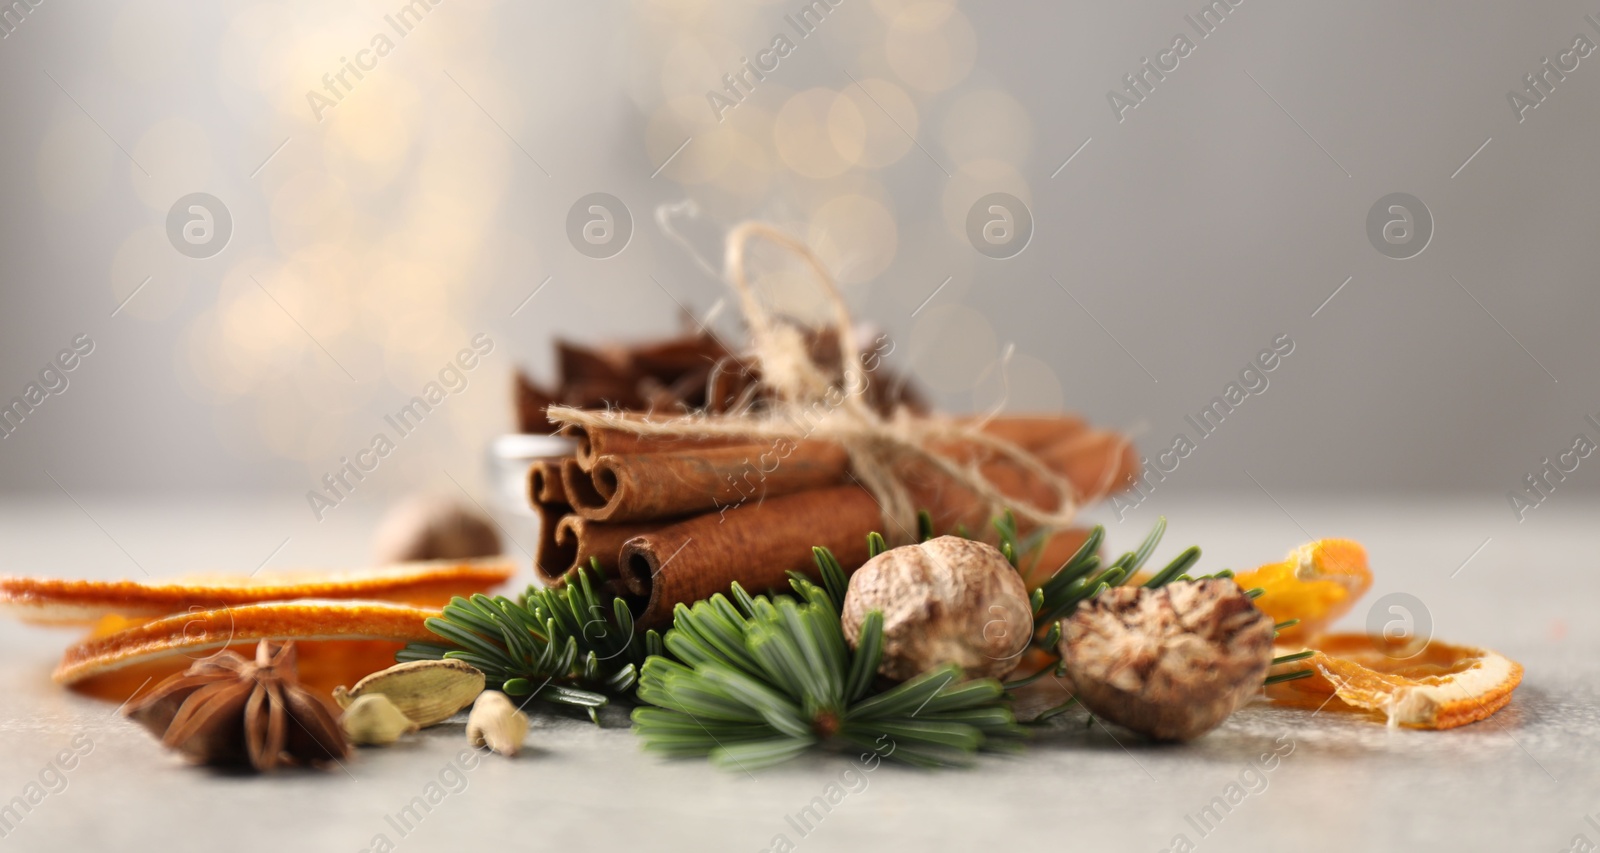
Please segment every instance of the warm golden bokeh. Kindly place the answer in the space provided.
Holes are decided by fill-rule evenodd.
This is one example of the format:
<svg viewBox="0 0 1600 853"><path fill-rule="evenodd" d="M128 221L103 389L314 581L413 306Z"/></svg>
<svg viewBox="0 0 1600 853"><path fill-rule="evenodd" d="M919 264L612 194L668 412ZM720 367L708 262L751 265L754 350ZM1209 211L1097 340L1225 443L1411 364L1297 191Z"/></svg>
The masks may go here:
<svg viewBox="0 0 1600 853"><path fill-rule="evenodd" d="M339 7L310 18L251 4L230 12L212 50L197 51L200 32L165 32L160 45L190 44L185 56L207 55L221 101L268 161L249 178L258 198L228 198L236 232L227 254L206 268L173 256L160 227L131 230L110 261L105 285L119 304L155 272L124 315L143 323L190 316L172 339L183 388L213 406L217 432L232 451L294 460L315 478L371 436L371 409L416 389L477 331L475 318L508 310L505 280L538 282L550 254L567 250L559 225L531 233L508 226L518 198L574 193L570 180L623 193L648 174L651 197L694 199L703 219L720 227L752 216L776 221L811 243L853 301L905 279L925 296L948 274L962 278L915 319L905 355L936 391L1050 407L1061 405L1061 383L1042 361L1018 354L1001 383L1002 340L980 311L960 304L972 288L970 260L958 251L934 274L908 246L932 240L964 247L966 209L986 192L1005 191L1027 200L1036 134L1020 102L992 82L973 78L978 46L972 24L953 0L840 0L804 29L794 20L812 5L633 0L617 38L629 51L595 60L623 89L632 129L603 143L617 157L636 163L640 173L557 175L556 162L531 163L572 130L572 100L554 87L530 87L495 66L498 4L437 6L383 58L347 91L325 81L387 29L382 8ZM185 192L232 186L220 138L182 113L159 116L125 132L129 153L149 174L86 139L81 112L61 110L38 153L38 182L49 205L80 211L125 172L143 204L160 212ZM126 26L109 49L118 68L146 78L185 72L141 34L146 21L173 17L125 13ZM483 424L503 420L503 394L467 394L439 417L442 441L482 435ZM781 310L816 315L821 305L806 278L776 262L758 277ZM580 286L567 303L604 310L608 293ZM633 207L634 228L655 229L650 210ZM509 345L498 375L516 361ZM891 189L910 184L917 201Z"/></svg>

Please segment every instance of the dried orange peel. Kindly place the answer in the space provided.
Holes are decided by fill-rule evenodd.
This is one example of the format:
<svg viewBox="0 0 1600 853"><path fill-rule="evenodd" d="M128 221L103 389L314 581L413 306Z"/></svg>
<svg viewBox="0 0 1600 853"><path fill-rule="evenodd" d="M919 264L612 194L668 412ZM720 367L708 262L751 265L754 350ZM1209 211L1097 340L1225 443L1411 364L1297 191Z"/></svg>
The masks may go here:
<svg viewBox="0 0 1600 853"><path fill-rule="evenodd" d="M52 678L60 683L91 694L121 702L147 683L183 669L193 662L228 647L247 650L263 639L295 639L298 648L301 682L324 693L393 664L395 652L407 642L436 640L424 622L440 613L435 609L387 602L318 600L257 603L182 613L128 625L111 620L91 637L68 648Z"/></svg>
<svg viewBox="0 0 1600 853"><path fill-rule="evenodd" d="M133 581L107 581L25 577L0 577L0 612L34 624L88 624L109 616L152 618L196 609L207 610L294 599L354 599L398 602L440 608L454 596L484 591L506 581L516 571L513 561L499 557L464 561L427 561L339 572L288 571L264 572L254 576L219 576Z"/></svg>
<svg viewBox="0 0 1600 853"><path fill-rule="evenodd" d="M1369 713L1383 717L1390 726L1445 730L1488 718L1509 702L1524 673L1521 665L1491 650L1432 641L1392 641L1364 634L1336 634L1316 640L1311 658L1278 667L1276 671L1310 668L1312 676L1269 686L1267 695L1278 703Z"/></svg>
<svg viewBox="0 0 1600 853"><path fill-rule="evenodd" d="M1299 623L1281 630L1278 640L1292 642L1317 635L1346 612L1370 588L1372 577L1364 547L1349 539L1322 539L1305 544L1291 552L1285 560L1238 574L1235 579L1243 589L1261 588L1264 592L1256 601L1257 607L1278 623L1298 619Z"/></svg>

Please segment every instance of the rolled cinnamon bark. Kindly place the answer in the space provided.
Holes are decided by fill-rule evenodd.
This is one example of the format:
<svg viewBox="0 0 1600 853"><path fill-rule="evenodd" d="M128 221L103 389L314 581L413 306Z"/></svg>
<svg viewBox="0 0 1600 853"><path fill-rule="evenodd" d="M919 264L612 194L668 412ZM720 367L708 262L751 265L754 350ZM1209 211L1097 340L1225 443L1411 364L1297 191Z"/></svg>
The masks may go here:
<svg viewBox="0 0 1600 853"><path fill-rule="evenodd" d="M514 378L514 402L519 432L527 434L550 434L555 430L546 417L546 409L558 401L537 387L521 370L516 370Z"/></svg>
<svg viewBox="0 0 1600 853"><path fill-rule="evenodd" d="M623 544L630 539L663 527L661 523L628 524L610 524L591 521L576 515L567 515L556 523L549 552L540 554L541 575L548 583L580 567L586 568L591 565L591 558L597 560L610 579L619 577L619 557ZM648 592L647 587L630 583L627 575L620 575L628 593L642 596ZM546 572L544 567L549 567L552 571Z"/></svg>
<svg viewBox="0 0 1600 853"><path fill-rule="evenodd" d="M673 606L724 593L735 579L753 593L784 585L787 571L812 572L811 545L828 546L851 571L865 560L865 535L876 529L892 539L910 540L915 531L886 529L881 508L871 494L856 485L827 485L720 507L710 499L730 459L746 460L752 445L673 452L661 452L662 441L637 443L655 451L601 456L590 472L574 457L561 464L565 496L585 516L608 511L611 522L627 517L642 532L622 543L616 561L627 592L648 599L640 618L646 626L659 627L669 623ZM1031 450L1045 467L1068 479L1079 499L1087 502L1123 485L1137 463L1128 441L1115 433L1090 430L1077 418L996 420L998 435ZM985 535L993 509L935 469L920 466L900 472L916 506L929 510L937 530L950 531L961 525L972 535ZM970 441L938 449L961 463L976 465L1004 496L1054 509L1058 496L1050 485L1026 467ZM561 522L570 533L538 566L549 581L610 545L596 540L591 551L581 541L587 528L575 522ZM1070 531L1051 539L1040 573L1053 571L1082 540L1082 533ZM814 473L839 469L850 484L848 462L807 453L804 458L819 465ZM614 430L592 430L593 435L616 434ZM631 499L639 502L638 508L623 508ZM768 477L784 470L781 463Z"/></svg>
<svg viewBox="0 0 1600 853"><path fill-rule="evenodd" d="M811 546L829 547L844 566L852 570L867 560L866 535L881 526L880 511L875 499L860 487L847 486L807 491L697 516L630 539L621 548L621 570L629 587L648 591L648 601L637 620L642 627L664 627L670 623L674 606L726 592L735 580L754 595L786 586L788 570L815 576Z"/></svg>
<svg viewBox="0 0 1600 853"><path fill-rule="evenodd" d="M866 560L865 535L876 530L894 539L911 540L915 531L885 530L881 507L873 496L856 485L806 491L690 518L626 541L621 548L620 567L629 589L649 596L639 622L646 627L661 627L670 622L672 607L725 592L734 580L753 593L784 585L788 570L812 574L811 546L829 547L850 572ZM962 525L973 535L986 534L990 510L975 495L936 472L921 471L903 477L918 507L928 508L936 530L947 531ZM992 460L980 466L1002 492L1052 507L1056 496L1045 483L1011 461ZM1081 455L1116 449L1119 442L1068 440L1076 442L1070 452L1064 450L1056 455L1073 463L1078 474L1093 478L1073 486L1083 492L1119 469L1116 457L1093 463ZM1069 531L1048 541L1045 559L1057 561L1044 571L1053 571L1083 539L1080 531L1073 542Z"/></svg>
<svg viewBox="0 0 1600 853"><path fill-rule="evenodd" d="M631 522L716 510L837 484L846 479L850 460L843 448L829 442L778 439L767 444L745 444L691 451L602 455L586 474L574 459L562 467L563 482L575 513L594 521Z"/></svg>
<svg viewBox="0 0 1600 853"><path fill-rule="evenodd" d="M576 440L575 458L584 470L590 470L599 456L654 452L681 452L748 444L748 439L733 437L682 437L646 436L615 429L597 428L569 425L562 432Z"/></svg>
<svg viewBox="0 0 1600 853"><path fill-rule="evenodd" d="M983 423L981 431L986 434L1015 444L1025 450L1036 450L1042 447L1053 445L1066 438L1078 435L1089 429L1084 419L1068 415L1022 415L1016 416L995 417ZM978 422L978 419L961 419L967 422Z"/></svg>
<svg viewBox="0 0 1600 853"><path fill-rule="evenodd" d="M556 539L556 528L562 518L572 513L572 508L567 501L560 473L561 464L564 458L538 459L529 466L528 495L531 508L538 519L538 545L534 560L535 573L548 584L555 581L573 566L571 559L562 559Z"/></svg>
<svg viewBox="0 0 1600 853"><path fill-rule="evenodd" d="M1093 502L1125 488L1139 470L1138 454L1132 443L1126 436L1110 431L1087 431L1036 451L1041 462L1073 483L1077 500L1082 503Z"/></svg>
<svg viewBox="0 0 1600 853"><path fill-rule="evenodd" d="M875 529L892 538L911 539L915 532L883 529L882 509L867 491L853 485L807 491L685 519L622 544L621 569L630 591L649 596L639 622L649 628L669 624L674 606L725 592L734 580L754 593L786 583L787 570L812 574L811 546L827 546L851 572L866 560L866 535ZM1135 470L1133 455L1120 435L1106 433L1069 436L1045 452L1046 466L1071 480L1080 495L1099 495L1103 483ZM903 475L918 506L929 510L937 530L949 530L963 524L974 536L986 534L989 510L970 492L931 470ZM990 458L979 466L1004 495L1054 507L1054 494L1044 482L1007 459ZM1048 541L1040 570L1044 577L1060 565L1082 541L1083 531L1066 531Z"/></svg>
<svg viewBox="0 0 1600 853"><path fill-rule="evenodd" d="M568 502L583 517L606 521L634 521L692 514L810 489L849 483L849 460L842 448L830 442L780 438L759 442L735 442L730 439L672 439L642 436L608 428L573 428L579 443L577 456L561 468ZM1029 416L993 419L984 424L981 431L1032 452L1057 447L1092 434L1080 418ZM1009 459L999 459L998 479L1013 482L1007 494L1035 502L1053 500L1055 493ZM1100 489L1104 469L1067 452L1059 458L1074 465L1072 476L1081 496ZM943 442L937 451L970 462L979 462L994 454L969 442ZM1099 444L1086 449L1098 452Z"/></svg>
<svg viewBox="0 0 1600 853"><path fill-rule="evenodd" d="M552 457L534 460L529 469L528 494L531 503L549 503L560 504L568 502L563 482L560 473L561 465L569 457Z"/></svg>
<svg viewBox="0 0 1600 853"><path fill-rule="evenodd" d="M1069 481L1078 504L1090 503L1123 486L1136 468L1137 460L1127 440L1116 433L1088 430L1062 438L1053 445L1031 451L1047 469ZM991 509L941 473L925 466L901 469L901 477L915 497L918 507L929 512L939 530L952 530L961 525L976 536L987 531ZM1059 497L1052 485L1008 457L999 456L973 445L940 446L940 453L965 464L976 465L983 476L1008 499L1054 510L1058 508ZM1024 518L1018 522L1025 531L1029 526Z"/></svg>
<svg viewBox="0 0 1600 853"><path fill-rule="evenodd" d="M576 458L585 470L591 469L599 456L663 452L686 452L752 443L749 439L719 436L694 437L642 435L618 429L571 424L564 427L561 433L574 438L577 444ZM1088 427L1082 419L1074 416L1026 415L991 418L983 424L982 432L1009 441L1027 450L1053 445L1064 439L1087 431ZM977 422L976 418L965 418L961 422Z"/></svg>

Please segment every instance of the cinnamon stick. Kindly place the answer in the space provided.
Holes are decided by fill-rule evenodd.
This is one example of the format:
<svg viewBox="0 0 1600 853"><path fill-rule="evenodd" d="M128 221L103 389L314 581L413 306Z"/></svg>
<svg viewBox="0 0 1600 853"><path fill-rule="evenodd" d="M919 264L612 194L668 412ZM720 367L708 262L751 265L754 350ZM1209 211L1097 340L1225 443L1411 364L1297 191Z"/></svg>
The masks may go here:
<svg viewBox="0 0 1600 853"><path fill-rule="evenodd" d="M560 473L563 458L537 459L529 466L528 495L531 508L538 520L539 540L533 566L537 574L548 583L557 580L574 565L570 559L564 561L559 553L560 547L556 540L556 528L562 518L572 513L572 508L567 501Z"/></svg>
<svg viewBox="0 0 1600 853"><path fill-rule="evenodd" d="M1071 483L1075 502L1086 505L1122 487L1137 470L1137 458L1130 443L1118 433L1089 430L1079 434L1066 436L1052 445L1032 451L1044 466ZM902 471L902 477L915 495L919 507L928 510L941 530L964 526L973 532L986 529L990 510L937 471L917 469ZM1059 496L1049 484L1013 460L959 447L943 448L947 455L977 465L984 477L1009 499L1054 508ZM1026 520L1019 520L1026 530Z"/></svg>
<svg viewBox="0 0 1600 853"><path fill-rule="evenodd" d="M648 602L636 621L645 628L669 625L674 606L726 592L735 580L754 595L786 586L788 570L815 576L811 547L827 546L845 566L855 568L867 560L866 535L882 525L877 504L870 494L855 485L807 491L697 516L630 539L621 547L620 568L630 589L648 590Z"/></svg>
<svg viewBox="0 0 1600 853"><path fill-rule="evenodd" d="M1076 499L1082 503L1094 502L1124 488L1139 471L1138 455L1131 441L1119 433L1091 430L1065 439L1047 447L1037 449L1036 454L1042 463L1074 483Z"/></svg>
<svg viewBox="0 0 1600 853"><path fill-rule="evenodd" d="M577 445L576 458L586 471L591 469L599 456L663 452L683 452L753 443L749 439L727 436L711 436L697 437L641 435L624 430L573 424L563 428L562 433L574 439ZM1034 450L1083 433L1089 429L1081 418L1064 415L1024 415L991 418L983 423L981 432L1010 442L1025 450ZM976 418L966 418L958 422L978 422Z"/></svg>
<svg viewBox="0 0 1600 853"><path fill-rule="evenodd" d="M779 439L768 444L744 444L690 451L602 455L586 473L575 459L562 467L563 482L576 513L597 521L623 522L667 518L693 512L702 512L839 484L847 478L849 455L838 445L828 442Z"/></svg>
<svg viewBox="0 0 1600 853"><path fill-rule="evenodd" d="M610 524L592 521L577 515L568 514L555 523L551 548L547 555L542 553L538 562L540 573L548 581L553 581L580 567L586 568L591 565L591 559L596 560L609 577L619 577L619 556L624 543L632 538L661 528L661 523L629 524ZM631 583L626 575L621 577L628 592L642 596L649 591L644 586Z"/></svg>
<svg viewBox="0 0 1600 853"><path fill-rule="evenodd" d="M629 589L649 596L639 622L646 627L666 626L676 603L689 603L725 591L734 580L752 592L783 586L788 570L812 574L811 546L827 546L850 571L866 560L865 536L876 529L894 538L909 539L915 532L884 530L881 508L868 491L854 485L810 490L691 517L624 542L619 563ZM977 496L935 471L907 472L904 479L918 506L927 508L938 531L963 525L974 534L986 530L990 510ZM1132 468L1131 460L1116 452L1124 442L1108 432L1109 440L1096 434L1070 437L1050 449L1064 476L1085 478L1072 480L1076 490L1091 495L1107 477ZM1047 504L1056 497L1045 483L1008 459L991 459L981 467L1003 493ZM1066 533L1053 538L1045 556L1059 565L1083 539L1081 531L1074 542ZM1107 458L1091 458L1095 453L1108 454Z"/></svg>
<svg viewBox="0 0 1600 853"><path fill-rule="evenodd" d="M758 443L728 438L685 439L644 436L617 429L574 426L569 431L579 441L576 457L561 468L568 501L579 514L598 521L634 521L691 514L800 491L851 482L847 454L832 442L780 438ZM983 424L982 432L1011 442L1031 452L1064 446L1079 448L1077 441L1093 434L1080 418L1028 416L993 419ZM1103 478L1109 475L1093 454L1109 452L1103 442L1083 444L1079 450L1057 452L1052 458L1073 481L1080 496L1104 493ZM1055 497L1046 485L1008 459L999 458L1000 478L1011 484L1008 496L1046 502ZM991 454L976 443L945 442L936 450L965 462L975 462Z"/></svg>
<svg viewBox="0 0 1600 853"><path fill-rule="evenodd" d="M537 561L540 574L551 582L596 555L608 572L614 565L627 592L648 600L639 620L648 628L667 625L675 604L692 602L726 590L736 580L753 592L784 586L788 571L812 572L811 546L828 546L849 569L865 561L865 535L876 529L893 539L910 539L915 531L885 530L881 507L869 492L850 482L846 453L830 442L800 441L791 455L766 474L768 489L761 500L740 499L759 478L744 479L747 491L728 491L728 475L746 476L745 461L772 446L745 442L687 449L681 440L652 439L611 429L587 429L590 450L631 445L635 452L595 454L592 466L573 456L560 463L561 495L574 514L552 523L551 546ZM1079 501L1091 501L1124 484L1136 469L1136 458L1126 439L1115 433L1089 429L1079 418L999 418L985 424L984 430L1026 448L1050 470L1069 480ZM987 530L991 507L932 467L907 465L901 474L917 506L928 509L939 531L961 526L978 535ZM975 442L955 442L936 450L960 463L976 465L1004 496L1052 507L1059 497L1050 485L1028 468ZM1082 542L1083 531L1066 531L1049 541L1041 572L1055 568ZM546 463L540 474L548 484L553 469ZM623 528L633 535L619 542Z"/></svg>
<svg viewBox="0 0 1600 853"><path fill-rule="evenodd" d="M684 437L645 436L616 429L589 428L573 425L565 428L564 433L576 440L575 458L585 471L591 469L599 456L651 452L694 451L749 443L748 439L728 436Z"/></svg>
<svg viewBox="0 0 1600 853"><path fill-rule="evenodd" d="M772 399L771 392L761 385L758 359L730 352L703 330L676 337L640 343L592 346L570 341L556 341L556 381L546 389L518 371L515 395L520 431L548 435L553 429L546 416L547 407L558 404L589 408L611 406L634 412L667 412L700 411L719 414ZM917 390L878 362L881 354L876 349L859 353L865 367L877 369L865 394L867 402L884 416L901 407L920 414L928 409ZM812 359L839 380L843 374L835 331L804 329ZM686 316L686 327L694 321Z"/></svg>
<svg viewBox="0 0 1600 853"><path fill-rule="evenodd" d="M1086 431L1088 427L1084 419L1068 415L1013 415L994 418L984 422L981 431L986 434L1013 443L1022 449L1033 451ZM979 422L972 418L963 418L961 422Z"/></svg>
<svg viewBox="0 0 1600 853"><path fill-rule="evenodd" d="M563 504L568 502L560 471L562 463L569 457L552 457L534 460L529 469L528 495L531 503L542 503Z"/></svg>

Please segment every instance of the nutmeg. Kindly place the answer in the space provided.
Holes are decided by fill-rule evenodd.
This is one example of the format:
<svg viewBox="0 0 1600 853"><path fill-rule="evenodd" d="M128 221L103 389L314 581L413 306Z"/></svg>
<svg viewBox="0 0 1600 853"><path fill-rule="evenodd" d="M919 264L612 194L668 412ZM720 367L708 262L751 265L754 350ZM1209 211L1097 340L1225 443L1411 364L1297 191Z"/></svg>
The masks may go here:
<svg viewBox="0 0 1600 853"><path fill-rule="evenodd" d="M1175 582L1159 588L1115 587L1080 605L1064 623L1060 650L1075 697L1095 715L1155 739L1187 740L1207 733L1260 692L1273 656L1273 624L1230 578Z"/></svg>
<svg viewBox="0 0 1600 853"><path fill-rule="evenodd" d="M396 505L387 512L374 534L373 547L375 558L380 564L441 559L465 559L498 554L501 550L500 541L492 522L475 510L452 500L437 497L417 496Z"/></svg>
<svg viewBox="0 0 1600 853"><path fill-rule="evenodd" d="M967 678L1002 677L1016 667L1033 634L1032 609L1025 584L1011 563L993 546L958 537L942 536L919 544L890 549L869 560L852 577L844 602L842 618L844 633L853 649L858 645L862 622L873 609L883 613L884 644L879 674L895 680L906 680L938 666L957 664Z"/></svg>

